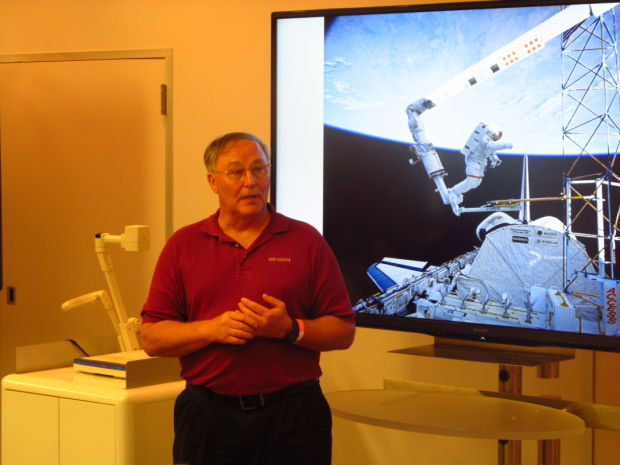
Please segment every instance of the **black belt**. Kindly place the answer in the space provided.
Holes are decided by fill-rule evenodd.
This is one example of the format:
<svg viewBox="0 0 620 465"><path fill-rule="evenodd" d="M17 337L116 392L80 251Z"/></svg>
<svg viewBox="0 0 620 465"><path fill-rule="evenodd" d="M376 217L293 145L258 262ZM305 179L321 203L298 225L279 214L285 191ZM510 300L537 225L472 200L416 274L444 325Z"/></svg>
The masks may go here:
<svg viewBox="0 0 620 465"><path fill-rule="evenodd" d="M291 397L303 391L319 384L319 380L315 379L294 384L278 391L261 394L257 394L238 396L230 396L217 393L207 387L189 384L186 385L187 389L205 396L210 399L229 402L243 410L252 410L270 405L280 400Z"/></svg>

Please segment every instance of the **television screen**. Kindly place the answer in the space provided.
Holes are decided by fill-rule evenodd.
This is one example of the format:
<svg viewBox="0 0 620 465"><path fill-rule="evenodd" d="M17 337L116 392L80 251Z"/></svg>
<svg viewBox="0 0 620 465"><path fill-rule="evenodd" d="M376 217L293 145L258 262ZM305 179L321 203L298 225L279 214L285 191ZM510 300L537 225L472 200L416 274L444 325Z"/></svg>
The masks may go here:
<svg viewBox="0 0 620 465"><path fill-rule="evenodd" d="M438 336L530 345L554 345L620 351L620 326L615 308L620 287L616 251L619 211L620 180L616 160L620 138L619 58L617 52L617 3L562 3L504 1L273 13L272 18L273 57L272 92L273 203L280 212L311 223L324 234L340 262L360 326L421 332Z"/></svg>

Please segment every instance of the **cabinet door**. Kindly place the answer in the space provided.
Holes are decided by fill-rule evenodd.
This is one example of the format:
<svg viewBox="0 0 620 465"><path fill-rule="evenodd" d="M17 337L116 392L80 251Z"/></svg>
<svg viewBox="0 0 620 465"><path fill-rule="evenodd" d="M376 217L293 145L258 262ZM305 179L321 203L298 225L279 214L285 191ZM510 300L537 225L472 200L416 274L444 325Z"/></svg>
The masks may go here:
<svg viewBox="0 0 620 465"><path fill-rule="evenodd" d="M111 405L68 399L60 399L59 410L59 429L60 465L115 465L116 461L115 426L115 406Z"/></svg>
<svg viewBox="0 0 620 465"><path fill-rule="evenodd" d="M134 429L135 433L133 437L134 443L135 465L144 465L173 464L172 451L174 435L173 422L173 415L175 398L165 400L135 405L134 412Z"/></svg>
<svg viewBox="0 0 620 465"><path fill-rule="evenodd" d="M59 465L58 432L58 398L49 396L5 390L2 399L3 406L2 415L2 447L3 465Z"/></svg>

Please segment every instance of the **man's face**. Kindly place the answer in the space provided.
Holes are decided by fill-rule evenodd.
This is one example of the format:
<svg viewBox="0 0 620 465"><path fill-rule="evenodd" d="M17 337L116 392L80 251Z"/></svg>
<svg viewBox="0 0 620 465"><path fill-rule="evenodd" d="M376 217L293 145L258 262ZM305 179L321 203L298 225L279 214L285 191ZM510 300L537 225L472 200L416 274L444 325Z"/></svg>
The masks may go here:
<svg viewBox="0 0 620 465"><path fill-rule="evenodd" d="M261 179L257 179L250 170L254 168L263 166L268 163L267 158L258 144L250 140L241 140L235 142L223 152L219 156L216 162L215 169L216 173L208 173L208 180L211 188L219 197L220 215L231 215L239 217L249 217L261 214L265 211L270 182L269 170L266 176ZM244 171L240 182L234 182L225 172Z"/></svg>

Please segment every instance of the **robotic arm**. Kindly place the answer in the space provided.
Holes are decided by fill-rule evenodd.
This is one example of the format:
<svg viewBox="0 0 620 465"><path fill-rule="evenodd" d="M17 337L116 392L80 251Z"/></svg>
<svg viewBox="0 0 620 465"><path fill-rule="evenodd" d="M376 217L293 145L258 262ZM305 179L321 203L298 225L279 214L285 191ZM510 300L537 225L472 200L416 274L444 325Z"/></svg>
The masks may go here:
<svg viewBox="0 0 620 465"><path fill-rule="evenodd" d="M95 235L95 249L101 269L105 276L109 291L101 290L80 296L63 303L62 310L67 311L80 306L100 300L110 319L115 329L119 343L121 351L131 351L140 349L137 336L139 321L136 317L128 318L119 288L109 250L109 244L119 244L123 250L138 252L148 250L150 243L150 233L149 226L141 225L125 226L124 234L114 235L107 233L100 233Z"/></svg>
<svg viewBox="0 0 620 465"><path fill-rule="evenodd" d="M436 151L426 135L424 126L420 115L425 111L434 107L434 103L428 99L422 98L409 105L406 110L408 117L408 124L414 143L410 148L417 158L416 160L411 159L409 163L414 164L420 161L422 162L426 171L435 184L444 204L448 204L450 202L447 188L443 179L447 174Z"/></svg>
<svg viewBox="0 0 620 465"><path fill-rule="evenodd" d="M450 204L456 216L465 211L498 211L499 207L463 208L459 206L463 192L472 188L476 178L480 179L480 175L473 172L485 168L488 162L495 168L502 162L494 152L512 148L512 144L497 141L501 136L501 131L496 139L491 138L485 148L479 139L477 148L481 150L478 154L471 157L470 161L473 166L467 174L470 178L467 185L463 184L458 190L447 189L443 179L447 174L433 146L426 136L421 119L421 114L459 93L496 76L504 70L517 65L543 48L547 42L593 15L600 16L614 7L619 3L569 5L556 14L450 79L442 84L426 98L418 99L407 107L408 122L414 143L411 148L435 184L444 204ZM513 208L500 208L504 210ZM467 159L467 153L463 152Z"/></svg>
<svg viewBox="0 0 620 465"><path fill-rule="evenodd" d="M487 164L494 168L502 164L495 151L512 148L512 143L498 142L502 135L502 131L494 125L479 123L469 137L461 152L465 157L467 178L452 188L447 188L444 178L447 174L433 145L427 137L421 117L423 112L436 106L430 99L422 98L407 106L408 124L414 143L410 148L418 159L409 161L414 164L421 161L430 178L435 184L444 204L450 204L454 213L458 216L464 211L487 211L487 207L480 209L467 210L460 206L463 200L463 194L479 185L482 179Z"/></svg>

